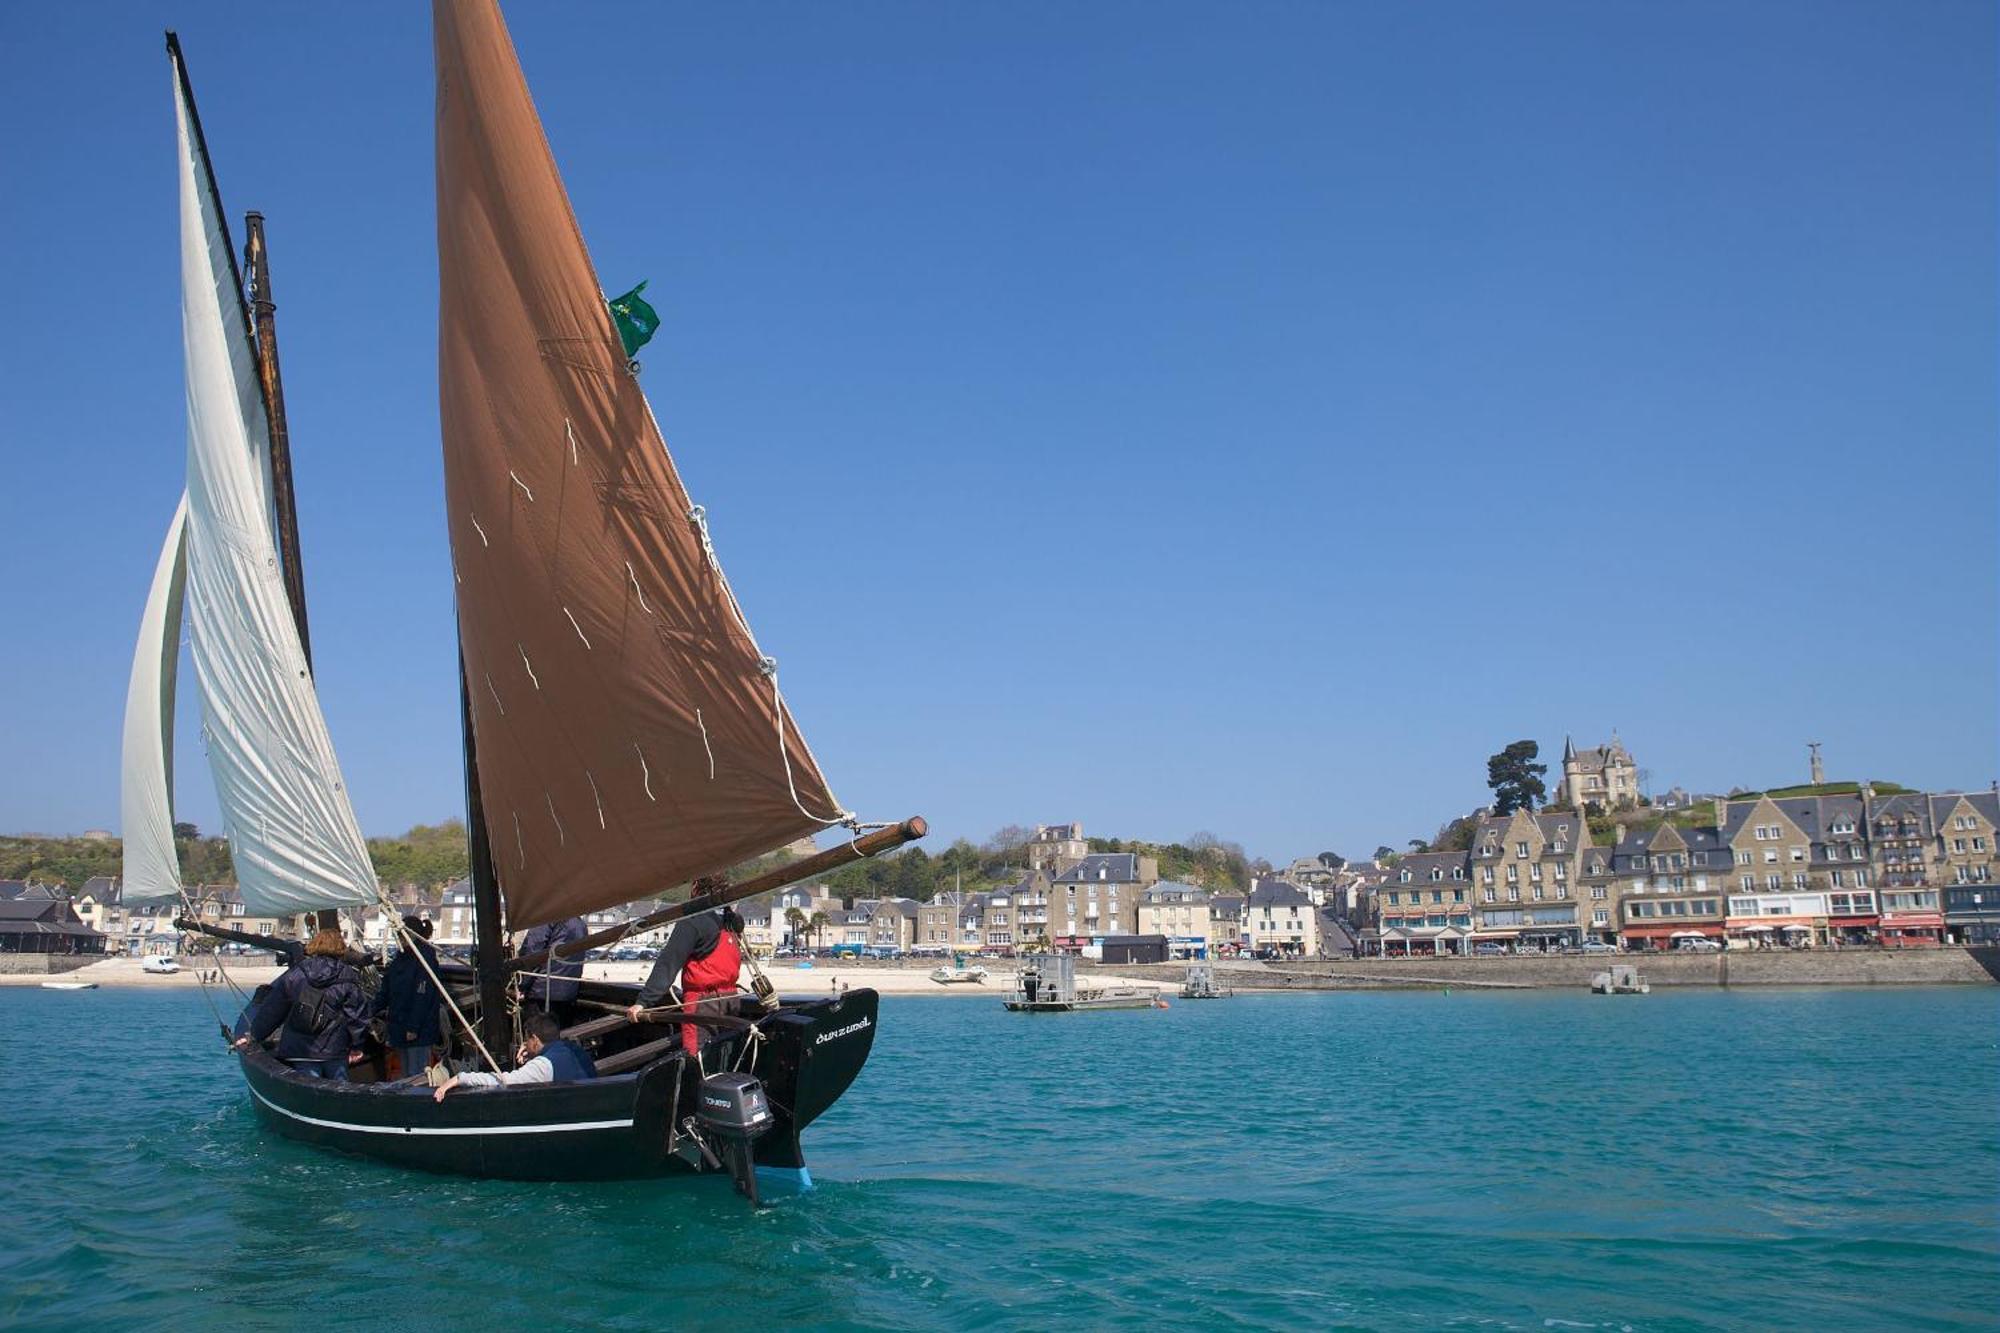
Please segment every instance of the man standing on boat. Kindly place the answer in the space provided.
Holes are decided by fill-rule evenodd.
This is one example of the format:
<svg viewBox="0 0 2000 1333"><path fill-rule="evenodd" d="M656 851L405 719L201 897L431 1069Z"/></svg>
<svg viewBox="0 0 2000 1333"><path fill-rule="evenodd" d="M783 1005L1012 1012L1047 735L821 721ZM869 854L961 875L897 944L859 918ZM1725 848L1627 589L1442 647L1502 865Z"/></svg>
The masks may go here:
<svg viewBox="0 0 2000 1333"><path fill-rule="evenodd" d="M338 929L323 929L311 937L301 956L263 995L247 1016L246 1032L235 1043L240 1050L265 1040L283 1026L275 1056L299 1074L347 1081L347 1066L362 1059L361 1045L370 1019L370 1004L357 972L344 961L348 945Z"/></svg>
<svg viewBox="0 0 2000 1333"><path fill-rule="evenodd" d="M635 1022L642 1020L644 1010L660 1005L677 986L683 1012L732 1013L742 961L740 937L745 923L733 909L726 907L683 919L674 926L628 1016ZM683 1048L691 1055L698 1053L701 1037L697 1024L682 1024Z"/></svg>
<svg viewBox="0 0 2000 1333"><path fill-rule="evenodd" d="M552 950L580 942L589 932L582 916L571 917L535 927L525 935L520 951L524 954L549 952L550 956L534 975L528 976L523 991L524 1007L552 1013L565 1026L574 1022L574 1007L584 969L584 959L580 953L556 957Z"/></svg>

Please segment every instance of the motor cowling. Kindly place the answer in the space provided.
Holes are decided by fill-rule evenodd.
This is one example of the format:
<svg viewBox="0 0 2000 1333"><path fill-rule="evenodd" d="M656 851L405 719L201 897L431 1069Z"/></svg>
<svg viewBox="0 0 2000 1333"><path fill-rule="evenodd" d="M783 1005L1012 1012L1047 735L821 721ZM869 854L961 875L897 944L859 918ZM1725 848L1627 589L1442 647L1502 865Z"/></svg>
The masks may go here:
<svg viewBox="0 0 2000 1333"><path fill-rule="evenodd" d="M760 1079L748 1073L726 1072L708 1076L701 1082L697 1120L703 1130L718 1137L739 1143L749 1143L771 1128L774 1118Z"/></svg>

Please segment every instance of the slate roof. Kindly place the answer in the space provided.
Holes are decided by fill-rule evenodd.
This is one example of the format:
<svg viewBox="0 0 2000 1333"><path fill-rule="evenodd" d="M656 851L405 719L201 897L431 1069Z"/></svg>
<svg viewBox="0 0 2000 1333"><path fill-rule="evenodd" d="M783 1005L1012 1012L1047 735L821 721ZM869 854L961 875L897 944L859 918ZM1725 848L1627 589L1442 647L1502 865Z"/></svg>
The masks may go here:
<svg viewBox="0 0 2000 1333"><path fill-rule="evenodd" d="M100 935L81 921L67 902L50 899L32 899L24 897L0 902L0 934L15 935L65 935L90 937Z"/></svg>
<svg viewBox="0 0 2000 1333"><path fill-rule="evenodd" d="M1160 881L1143 892L1139 901L1150 904L1177 903L1195 904L1207 901L1207 892L1197 886L1175 881Z"/></svg>
<svg viewBox="0 0 2000 1333"><path fill-rule="evenodd" d="M1121 883L1138 881L1138 856L1133 853L1093 853L1082 858L1077 864L1056 877L1055 883L1064 884L1101 881Z"/></svg>
<svg viewBox="0 0 2000 1333"><path fill-rule="evenodd" d="M1433 869L1440 871L1442 881L1463 883L1469 879L1469 853L1465 851L1408 853L1391 872L1384 883L1391 886L1405 882L1403 877L1406 870L1409 875L1408 883L1433 883L1432 874ZM1453 873L1454 869L1460 872L1455 880Z"/></svg>
<svg viewBox="0 0 2000 1333"><path fill-rule="evenodd" d="M1311 900L1304 891L1286 881L1275 879L1259 879L1246 900L1246 909L1266 907L1311 906Z"/></svg>
<svg viewBox="0 0 2000 1333"><path fill-rule="evenodd" d="M1937 793L1930 796L1933 826L1940 828L1952 810L1962 798L1990 822L2000 825L2000 793L1988 790L1968 793L1953 792Z"/></svg>
<svg viewBox="0 0 2000 1333"><path fill-rule="evenodd" d="M1212 896L1209 901L1211 917L1220 920L1240 920L1245 901L1242 895L1224 894Z"/></svg>

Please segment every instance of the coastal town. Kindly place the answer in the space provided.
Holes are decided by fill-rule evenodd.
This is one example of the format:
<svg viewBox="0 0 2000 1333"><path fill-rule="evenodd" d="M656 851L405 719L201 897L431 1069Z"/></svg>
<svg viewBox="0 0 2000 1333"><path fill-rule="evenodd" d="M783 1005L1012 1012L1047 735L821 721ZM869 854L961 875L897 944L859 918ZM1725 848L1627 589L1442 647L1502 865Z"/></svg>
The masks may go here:
<svg viewBox="0 0 2000 1333"><path fill-rule="evenodd" d="M844 895L822 882L804 882L741 904L745 947L762 958L816 954L876 959L1066 952L1106 965L1228 959L1289 960L1766 949L1919 949L2000 943L2000 790L1920 792L1817 779L1803 788L1756 794L1646 797L1635 758L1617 738L1593 748L1564 744L1561 781L1547 803L1498 813L1488 807L1453 825L1455 843L1351 860L1327 853L1253 871L1241 891L1162 878L1155 855L1095 849L1079 821L1035 825L1007 882L974 892L946 888L929 897ZM176 925L189 908L169 901L125 905L116 876L95 876L73 889L28 878L0 881L0 971L40 971L98 956L169 957L206 946ZM356 912L360 947L379 952L393 943L388 911L431 921L439 948L462 953L474 942L472 889L463 878L445 885L384 884L385 904ZM232 883L191 887L189 901L204 922L258 937L298 938L299 922L250 913ZM636 960L659 946L665 928L634 929L600 954ZM615 931L637 921L651 904L641 902L588 914L589 932Z"/></svg>

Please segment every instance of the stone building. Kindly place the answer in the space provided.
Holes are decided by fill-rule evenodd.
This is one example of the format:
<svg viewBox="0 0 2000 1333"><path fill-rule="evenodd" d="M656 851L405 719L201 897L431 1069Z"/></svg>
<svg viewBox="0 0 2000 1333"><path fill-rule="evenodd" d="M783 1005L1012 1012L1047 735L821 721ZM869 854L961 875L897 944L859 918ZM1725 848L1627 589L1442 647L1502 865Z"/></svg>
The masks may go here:
<svg viewBox="0 0 2000 1333"><path fill-rule="evenodd" d="M1142 890L1159 881L1156 859L1131 853L1091 853L1053 878L1049 893L1047 934L1057 948L1079 949L1088 945L1094 937L1137 934L1138 900Z"/></svg>
<svg viewBox="0 0 2000 1333"><path fill-rule="evenodd" d="M1243 919L1244 897L1239 894L1214 894L1209 900L1210 943L1212 955L1234 954L1244 946Z"/></svg>
<svg viewBox="0 0 2000 1333"><path fill-rule="evenodd" d="M1492 941L1514 950L1545 951L1580 944L1586 918L1579 915L1584 853L1590 845L1590 833L1581 814L1559 809L1536 814L1523 810L1504 816L1487 816L1477 825L1467 861L1475 892L1474 942Z"/></svg>
<svg viewBox="0 0 2000 1333"><path fill-rule="evenodd" d="M1034 836L1027 848L1029 868L1043 872L1053 878L1090 855L1080 822L1052 825L1038 825Z"/></svg>
<svg viewBox="0 0 2000 1333"><path fill-rule="evenodd" d="M1715 828L1682 828L1664 824L1632 832L1619 825L1614 846L1608 850L1610 876L1599 871L1606 851L1594 848L1586 853L1585 882L1590 897L1585 902L1591 937L1621 943L1629 949L1667 950L1690 938L1721 940L1725 932L1726 893L1735 857ZM1617 927L1607 936L1598 920L1599 911ZM1601 907L1596 893L1607 889L1607 900Z"/></svg>
<svg viewBox="0 0 2000 1333"><path fill-rule="evenodd" d="M1374 923L1363 935L1364 948L1370 953L1397 954L1464 954L1470 951L1474 925L1467 853L1461 851L1408 854L1400 859L1377 889Z"/></svg>
<svg viewBox="0 0 2000 1333"><path fill-rule="evenodd" d="M951 950L962 946L958 937L958 919L963 906L963 894L948 890L935 896L931 901L920 904L917 915L915 948L926 951Z"/></svg>
<svg viewBox="0 0 2000 1333"><path fill-rule="evenodd" d="M1580 750L1566 737L1562 761L1563 775L1553 805L1580 813L1590 805L1609 812L1636 806L1641 795L1637 764L1615 733L1610 742L1600 747Z"/></svg>

